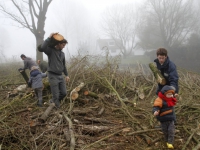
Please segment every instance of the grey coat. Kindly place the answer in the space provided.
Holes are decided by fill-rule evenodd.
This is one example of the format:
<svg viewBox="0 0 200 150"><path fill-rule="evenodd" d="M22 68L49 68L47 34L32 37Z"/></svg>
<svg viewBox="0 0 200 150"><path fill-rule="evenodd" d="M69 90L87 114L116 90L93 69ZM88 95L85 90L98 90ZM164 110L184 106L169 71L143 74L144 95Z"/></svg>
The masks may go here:
<svg viewBox="0 0 200 150"><path fill-rule="evenodd" d="M44 52L48 57L48 72L55 73L53 74L61 75L63 73L66 75L64 76L68 76L67 69L65 65L65 57L64 53L60 50L57 50L54 46L53 48L48 46L50 43L50 38L47 38L42 45L38 47L38 49L40 52Z"/></svg>
<svg viewBox="0 0 200 150"><path fill-rule="evenodd" d="M24 70L27 69L31 70L31 67L34 66L38 66L35 61L34 61L29 57L25 57L27 58L24 58L23 62L24 60L24 69L23 67Z"/></svg>
<svg viewBox="0 0 200 150"><path fill-rule="evenodd" d="M39 73L35 76L30 76L29 83L30 83L32 88L34 89L38 88L42 88L43 86L42 78L47 77L47 74L45 73Z"/></svg>

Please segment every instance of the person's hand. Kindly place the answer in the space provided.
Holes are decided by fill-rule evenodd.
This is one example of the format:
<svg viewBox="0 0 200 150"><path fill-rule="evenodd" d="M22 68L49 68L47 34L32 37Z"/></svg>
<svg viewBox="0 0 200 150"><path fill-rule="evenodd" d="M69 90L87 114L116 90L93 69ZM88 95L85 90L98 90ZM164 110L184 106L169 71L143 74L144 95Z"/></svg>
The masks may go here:
<svg viewBox="0 0 200 150"><path fill-rule="evenodd" d="M31 82L29 80L28 84L28 87L31 88Z"/></svg>
<svg viewBox="0 0 200 150"><path fill-rule="evenodd" d="M25 70L23 68L19 68L18 71L21 72Z"/></svg>
<svg viewBox="0 0 200 150"><path fill-rule="evenodd" d="M154 114L154 116L157 116L159 114L158 111L155 111Z"/></svg>
<svg viewBox="0 0 200 150"><path fill-rule="evenodd" d="M66 76L66 82L69 82L70 80L69 76Z"/></svg>
<svg viewBox="0 0 200 150"><path fill-rule="evenodd" d="M178 98L179 95L176 93L174 95L175 98Z"/></svg>

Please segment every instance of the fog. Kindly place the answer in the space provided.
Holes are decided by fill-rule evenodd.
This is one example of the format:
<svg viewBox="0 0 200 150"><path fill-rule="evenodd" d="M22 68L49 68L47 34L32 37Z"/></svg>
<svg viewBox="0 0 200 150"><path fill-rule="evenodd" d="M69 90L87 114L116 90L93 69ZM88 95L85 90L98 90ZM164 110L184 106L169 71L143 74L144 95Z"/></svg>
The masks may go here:
<svg viewBox="0 0 200 150"><path fill-rule="evenodd" d="M89 40L96 46L96 38L104 37L102 36L98 23L101 22L101 15L107 7L118 4L137 3L138 0L122 0L108 0L110 1L104 0L57 0L52 2L49 6L48 11L46 17L47 17L45 25L45 39L53 32L58 32L66 37L69 43L65 49L63 50L66 54L71 55L77 55L78 51L78 46L79 42L83 42L88 40L88 38L92 38ZM0 45L2 45L4 49L1 49L1 53L8 58L16 58L18 61L20 54L25 54L35 59L36 59L36 54L35 50L36 48L35 43L36 43L34 35L26 28L22 28L15 22L14 22L0 12L1 19L0 17L0 29L1 35L0 39L1 39ZM15 7L10 5L8 9L13 9L10 7ZM0 1L3 4L3 0ZM46 57L43 58L46 59Z"/></svg>
<svg viewBox="0 0 200 150"><path fill-rule="evenodd" d="M200 1L196 0L164 0L160 1L156 0L53 0L50 4L47 11L43 35L42 36L42 40L44 40L53 32L58 32L64 36L67 39L68 43L64 50L67 59L79 55L106 55L107 51L112 56L122 56L122 63L129 64L139 61L142 63L147 63L151 61L156 57L155 50L162 46L169 51L169 57L180 67L191 69L199 68L200 47L200 21L199 17L200 13ZM30 30L21 26L18 22L11 20L8 14L3 13L4 8L15 15L20 13L10 1L0 0L0 54L1 61L0 63L6 60L20 60L20 55L24 54L34 59L38 58L38 53L36 56L36 45L41 44L41 40L36 42L36 35L30 32ZM28 8L24 7L22 9L25 13L26 17L31 15L28 12ZM21 6L22 1L18 0L14 0ZM45 54L43 59L47 59ZM30 17L28 22L31 22ZM200 71L199 69L194 70L196 71Z"/></svg>

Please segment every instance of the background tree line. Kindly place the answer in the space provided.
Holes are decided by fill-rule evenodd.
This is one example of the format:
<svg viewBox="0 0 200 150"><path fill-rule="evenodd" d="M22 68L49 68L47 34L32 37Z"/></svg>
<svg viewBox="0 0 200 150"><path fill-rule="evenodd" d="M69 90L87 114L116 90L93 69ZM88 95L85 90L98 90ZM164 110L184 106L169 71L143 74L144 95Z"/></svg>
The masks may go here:
<svg viewBox="0 0 200 150"><path fill-rule="evenodd" d="M95 27L91 27L88 22L89 17L81 6L75 11L71 10L74 8L70 6L70 1L63 1L59 4L51 0L12 0L6 1L0 0L0 11L3 15L12 20L20 27L28 29L35 37L36 41L36 47L43 42L45 31L45 23L48 10L51 9L50 5L57 6L57 13L59 16L56 20L52 20L52 22L56 22L58 27L67 35L63 35L68 38L72 35L77 41L77 50L84 51L88 53L89 49L95 49L95 44L96 38L100 37L102 33L108 38L112 39L115 41L120 41L117 44L124 58L128 57L134 50L141 49L147 51L145 54L152 60L156 57L155 50L160 47L165 47L169 52L170 59L171 59L179 66L188 69L198 71L199 61L198 62L200 46L199 42L200 34L200 25L199 21L200 7L200 2L197 0L149 0L143 1L139 7L137 7L133 4L123 5L115 5L107 8L102 15L102 19L100 25L101 32L97 33ZM42 53L38 53L36 49L36 59L43 59ZM8 9L8 5L12 5L12 9ZM12 11L14 7L16 11ZM82 15L79 19L80 13Z"/></svg>

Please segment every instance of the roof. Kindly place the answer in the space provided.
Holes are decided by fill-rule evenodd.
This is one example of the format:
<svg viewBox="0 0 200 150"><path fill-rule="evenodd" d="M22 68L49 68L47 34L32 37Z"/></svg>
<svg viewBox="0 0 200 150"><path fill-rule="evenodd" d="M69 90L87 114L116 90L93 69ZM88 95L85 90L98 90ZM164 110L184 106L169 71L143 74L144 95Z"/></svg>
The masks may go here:
<svg viewBox="0 0 200 150"><path fill-rule="evenodd" d="M106 39L98 39L97 42L97 46L98 44L99 48L103 50L103 49L107 49L112 50L120 49L120 47L121 43L120 45L121 41L120 40Z"/></svg>

